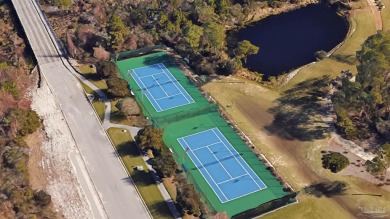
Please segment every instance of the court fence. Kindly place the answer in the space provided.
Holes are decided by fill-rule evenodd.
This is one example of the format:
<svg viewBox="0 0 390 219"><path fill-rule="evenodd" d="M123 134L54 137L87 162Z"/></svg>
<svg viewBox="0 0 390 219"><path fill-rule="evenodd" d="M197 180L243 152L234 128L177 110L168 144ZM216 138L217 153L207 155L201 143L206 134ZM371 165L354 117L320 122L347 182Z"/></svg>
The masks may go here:
<svg viewBox="0 0 390 219"><path fill-rule="evenodd" d="M295 199L297 193L295 192L278 199L275 199L266 203L262 204L255 208L246 211L236 215L232 216L232 219L243 219L252 218L267 212L274 210L283 206L297 201Z"/></svg>
<svg viewBox="0 0 390 219"><path fill-rule="evenodd" d="M217 109L215 105L209 104L201 107L193 108L189 110L179 112L174 114L158 117L154 117L150 118L151 123L154 127L159 128L163 128L172 123L180 121L186 119L196 117L200 115L201 115L213 112L217 112Z"/></svg>
<svg viewBox="0 0 390 219"><path fill-rule="evenodd" d="M133 50L125 51L119 53L113 54L110 57L110 61L115 62L122 60L127 59L134 57L150 54L155 52L166 51L167 49L167 48L164 44L160 44L160 45L151 46Z"/></svg>

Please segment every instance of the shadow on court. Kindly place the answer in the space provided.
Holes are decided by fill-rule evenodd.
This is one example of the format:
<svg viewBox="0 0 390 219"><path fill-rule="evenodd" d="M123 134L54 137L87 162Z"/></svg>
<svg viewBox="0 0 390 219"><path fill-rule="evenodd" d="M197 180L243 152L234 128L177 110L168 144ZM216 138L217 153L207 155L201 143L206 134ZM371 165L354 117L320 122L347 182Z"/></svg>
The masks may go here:
<svg viewBox="0 0 390 219"><path fill-rule="evenodd" d="M161 63L163 63L164 64L166 68L177 67L178 67L173 61L167 54L163 54L165 55L151 56L146 56L143 62L144 65L147 66L156 64Z"/></svg>
<svg viewBox="0 0 390 219"><path fill-rule="evenodd" d="M292 88L284 92L281 97L277 99L277 105L269 110L268 111L274 115L274 119L272 123L264 128L274 135L277 135L288 140L293 140L310 141L316 139L324 139L329 130L331 124L323 122L321 115L327 114L328 109L319 102L328 92L328 84L330 80L329 76L324 76L320 78L309 79L296 85Z"/></svg>

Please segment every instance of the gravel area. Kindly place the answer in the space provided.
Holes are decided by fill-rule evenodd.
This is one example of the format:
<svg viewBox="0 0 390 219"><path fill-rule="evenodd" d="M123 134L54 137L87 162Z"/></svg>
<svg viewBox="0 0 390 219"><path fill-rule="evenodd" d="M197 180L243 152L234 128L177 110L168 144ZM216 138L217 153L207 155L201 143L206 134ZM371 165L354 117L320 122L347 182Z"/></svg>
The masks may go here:
<svg viewBox="0 0 390 219"><path fill-rule="evenodd" d="M69 153L77 150L76 146L62 113L54 96L51 92L45 80L42 80L41 87L32 91L32 109L35 110L43 121L43 141L40 149L43 153L39 166L46 172L47 180L47 184L45 189L51 196L54 210L65 218L92 218L92 214L89 205L80 185L75 175L75 171L68 156Z"/></svg>

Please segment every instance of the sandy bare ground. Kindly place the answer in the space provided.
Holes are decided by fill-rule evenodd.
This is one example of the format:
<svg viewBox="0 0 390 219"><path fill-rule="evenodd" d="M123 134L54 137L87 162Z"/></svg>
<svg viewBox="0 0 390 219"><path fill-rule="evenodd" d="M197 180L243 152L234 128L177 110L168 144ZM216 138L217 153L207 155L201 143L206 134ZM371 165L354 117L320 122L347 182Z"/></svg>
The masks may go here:
<svg viewBox="0 0 390 219"><path fill-rule="evenodd" d="M69 159L69 153L77 149L61 112L55 101L54 95L50 91L46 81L42 80L41 87L32 91L32 109L35 110L43 121L43 126L42 130L37 132L29 139L30 147L35 146L30 155L29 166L32 171L31 177L31 182L34 189L44 189L51 195L54 211L58 212L59 216L66 218L92 218L90 209L80 185L75 176L75 172Z"/></svg>
<svg viewBox="0 0 390 219"><path fill-rule="evenodd" d="M383 29L383 25L381 15L379 10L374 1L375 0L367 0L369 6L375 20L375 26L377 30L381 30Z"/></svg>

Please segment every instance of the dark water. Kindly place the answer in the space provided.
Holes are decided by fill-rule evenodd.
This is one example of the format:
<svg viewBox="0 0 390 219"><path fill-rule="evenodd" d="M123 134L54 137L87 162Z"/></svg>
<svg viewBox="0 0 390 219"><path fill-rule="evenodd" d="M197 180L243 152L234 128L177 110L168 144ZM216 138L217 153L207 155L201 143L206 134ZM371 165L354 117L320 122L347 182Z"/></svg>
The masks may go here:
<svg viewBox="0 0 390 219"><path fill-rule="evenodd" d="M348 25L344 18L340 17L334 10L324 5L317 4L308 6L294 11L269 17L240 30L234 34L238 41L249 40L251 43L260 47L259 54L248 56L247 63L243 65L250 70L259 72L267 76L271 76L278 75L316 60L313 53L320 50L329 51L344 39L348 31Z"/></svg>

